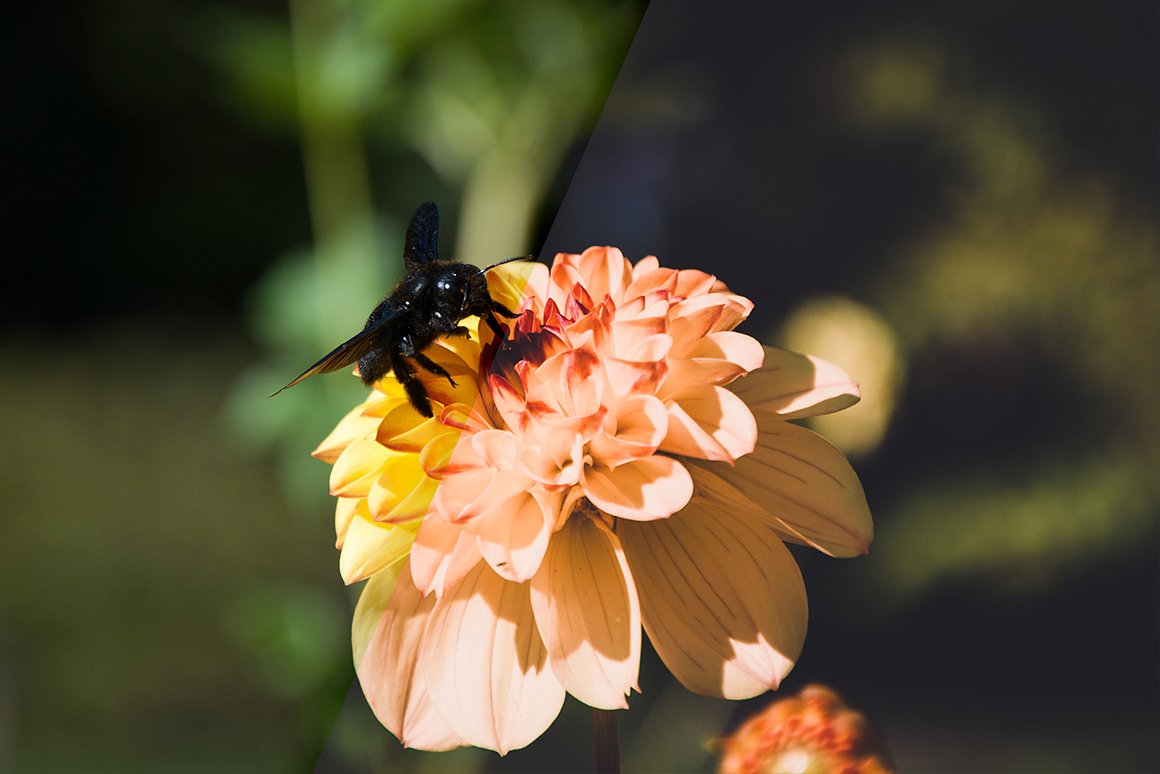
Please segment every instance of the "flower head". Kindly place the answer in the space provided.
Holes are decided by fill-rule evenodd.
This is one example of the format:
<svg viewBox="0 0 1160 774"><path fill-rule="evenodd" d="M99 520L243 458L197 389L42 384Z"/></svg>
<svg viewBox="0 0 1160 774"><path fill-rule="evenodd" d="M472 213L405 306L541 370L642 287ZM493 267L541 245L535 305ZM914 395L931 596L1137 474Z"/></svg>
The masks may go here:
<svg viewBox="0 0 1160 774"><path fill-rule="evenodd" d="M369 577L354 618L355 661L364 690L379 719L407 745L434 750L469 744L504 751L527 745L552 723L567 692L595 708L622 708L637 683L642 625L668 668L688 689L714 696L745 699L777 686L800 652L806 630L806 598L801 576L784 542L809 545L837 557L865 553L871 538L870 516L859 482L841 453L810 431L785 420L843 409L858 399L857 386L839 369L818 359L766 347L734 329L752 310L752 303L703 271L663 269L653 256L632 265L614 248L592 248L579 255L558 255L553 266L509 264L489 274L490 293L519 315L502 343L488 336L443 339L426 352L453 377L422 376L436 410L430 420L417 414L391 376L379 381L366 401L345 417L314 454L334 464L331 478L343 578L349 583Z"/></svg>
<svg viewBox="0 0 1160 774"><path fill-rule="evenodd" d="M779 700L749 720L724 743L720 774L888 774L893 768L880 739L860 713L850 710L838 695L824 686L812 685L805 688L796 696Z"/></svg>

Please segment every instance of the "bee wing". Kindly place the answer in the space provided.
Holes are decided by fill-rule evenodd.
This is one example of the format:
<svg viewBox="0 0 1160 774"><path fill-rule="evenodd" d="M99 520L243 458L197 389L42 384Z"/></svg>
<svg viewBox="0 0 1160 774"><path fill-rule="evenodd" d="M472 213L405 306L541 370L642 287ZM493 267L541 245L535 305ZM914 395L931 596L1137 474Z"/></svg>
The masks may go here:
<svg viewBox="0 0 1160 774"><path fill-rule="evenodd" d="M313 375L333 372L358 361L372 349L376 342L376 336L387 322L396 316L397 312L385 316L338 346L286 385L271 395L272 397Z"/></svg>
<svg viewBox="0 0 1160 774"><path fill-rule="evenodd" d="M409 274L422 265L438 259L438 250L439 209L433 202L428 201L420 205L412 216L407 230L403 257L405 270Z"/></svg>

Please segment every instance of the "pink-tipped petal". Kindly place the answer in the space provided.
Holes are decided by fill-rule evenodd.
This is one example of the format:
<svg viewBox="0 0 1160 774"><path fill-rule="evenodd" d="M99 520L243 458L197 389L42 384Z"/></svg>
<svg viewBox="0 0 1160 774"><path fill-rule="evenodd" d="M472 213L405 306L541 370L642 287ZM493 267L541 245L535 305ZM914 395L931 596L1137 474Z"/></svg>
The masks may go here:
<svg viewBox="0 0 1160 774"><path fill-rule="evenodd" d="M668 433L660 448L665 451L696 458L730 462L753 451L757 440L757 425L750 410L742 400L725 388L714 386L702 386L688 389L676 395L670 402Z"/></svg>
<svg viewBox="0 0 1160 774"><path fill-rule="evenodd" d="M716 517L694 505L670 519L648 524L620 522L618 533L640 594L644 627L663 661L682 684L696 693L732 699L746 699L778 686L799 656L806 632L807 606L803 581L791 554L766 523L744 515Z"/></svg>
<svg viewBox="0 0 1160 774"><path fill-rule="evenodd" d="M627 709L626 697L637 681L641 646L640 610L635 585L617 538L590 519L573 517L553 537L549 550L531 584L531 602L537 625L547 647L553 671L568 692L590 706L606 709Z"/></svg>
<svg viewBox="0 0 1160 774"><path fill-rule="evenodd" d="M353 636L356 671L368 702L380 722L400 739L404 746L433 751L442 751L468 744L441 719L431 702L416 665L423 646L423 631L435 601L433 597L424 599L414 587L404 563L373 577L364 588L354 615Z"/></svg>
<svg viewBox="0 0 1160 774"><path fill-rule="evenodd" d="M772 347L765 347L765 362L762 368L731 384L730 388L751 406L773 412L785 419L799 418L837 412L854 405L860 398L860 387L843 369L823 359Z"/></svg>
<svg viewBox="0 0 1160 774"><path fill-rule="evenodd" d="M531 607L528 584L517 584L500 578L482 561L434 605L423 638L425 650L420 658L420 668L434 706L453 731L471 744L504 753L528 745L546 730L562 708L565 692L549 666L547 652L537 630Z"/></svg>
<svg viewBox="0 0 1160 774"><path fill-rule="evenodd" d="M867 553L873 534L873 525L864 493L856 474L842 453L817 434L764 411L754 411L759 431L757 447L752 454L738 460L735 467L727 468L688 461L700 495L731 509L745 509L764 516L786 540L808 544L832 556L847 557Z"/></svg>
<svg viewBox="0 0 1160 774"><path fill-rule="evenodd" d="M479 549L485 560L501 577L514 582L521 582L529 579L537 572L548 546L556 516L529 492L521 492L482 516L471 524L477 538Z"/></svg>
<svg viewBox="0 0 1160 774"><path fill-rule="evenodd" d="M600 467L585 468L582 484L586 496L597 508L610 515L632 520L645 521L667 518L687 504L693 492L692 479L681 463L671 457L653 456L628 462L612 469Z"/></svg>

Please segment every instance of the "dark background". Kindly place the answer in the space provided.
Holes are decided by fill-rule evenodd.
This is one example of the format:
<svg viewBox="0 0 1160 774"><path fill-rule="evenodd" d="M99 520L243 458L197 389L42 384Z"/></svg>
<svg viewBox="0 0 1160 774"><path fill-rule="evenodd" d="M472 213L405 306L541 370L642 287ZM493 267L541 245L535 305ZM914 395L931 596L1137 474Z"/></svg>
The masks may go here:
<svg viewBox="0 0 1160 774"><path fill-rule="evenodd" d="M323 757L335 769L585 770L588 718L573 702L542 741L499 762L492 754L404 755L351 696L348 633L351 600L337 576L323 466L304 457L359 393L354 385L310 387L280 403L263 398L350 328L388 284L402 219L425 197L444 205L446 252L469 221L518 181L528 228L494 221L515 254L546 241L545 256L599 242L713 272L758 304L746 332L831 358L863 382L864 400L845 423L817 427L850 453L877 519L871 556L842 562L798 551L812 605L807 649L782 691L823 681L879 722L903 771L1152 771L1159 768L1160 537L1157 204L1157 7L1144 3L833 4L760 15L743 5L670 3L640 4L451 3L421 20L390 4L118 2L6 8L0 50L0 135L6 242L0 394L1 492L7 539L0 551L0 765L19 770L298 770ZM770 700L734 704L693 698L667 679L653 656L622 728L626 769L711 769L704 743ZM557 118L523 147L504 138L530 100ZM496 177L491 149L523 152Z"/></svg>

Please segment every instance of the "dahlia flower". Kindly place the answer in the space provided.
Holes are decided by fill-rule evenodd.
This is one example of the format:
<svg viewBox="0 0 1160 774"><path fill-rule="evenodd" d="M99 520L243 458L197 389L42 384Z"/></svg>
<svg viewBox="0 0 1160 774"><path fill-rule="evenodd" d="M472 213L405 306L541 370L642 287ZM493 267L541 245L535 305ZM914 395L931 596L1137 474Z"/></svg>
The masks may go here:
<svg viewBox="0 0 1160 774"><path fill-rule="evenodd" d="M724 743L719 774L890 774L893 770L889 755L880 738L863 715L848 708L838 695L824 686L812 685L806 687L796 696L779 700L747 721Z"/></svg>
<svg viewBox="0 0 1160 774"><path fill-rule="evenodd" d="M420 371L436 413L428 419L414 411L394 377L385 377L314 452L332 466L341 575L348 584L369 578L354 614L353 640L356 669L367 699L380 721L407 746L436 751L470 744L504 752L527 745L545 731L559 712L566 692L597 709L627 708L626 696L637 687L642 625L666 666L689 690L739 700L776 688L802 650L808 609L801 575L785 543L802 544L841 558L867 552L873 529L860 483L842 454L816 434L787 420L840 410L859 400L858 387L842 370L816 358L767 347L735 330L753 304L704 271L662 269L653 256L631 265L616 248L591 248L578 255L558 254L553 264L508 264L488 274L492 297L519 314L503 342L469 320L472 336L442 339L426 351L455 381Z"/></svg>

